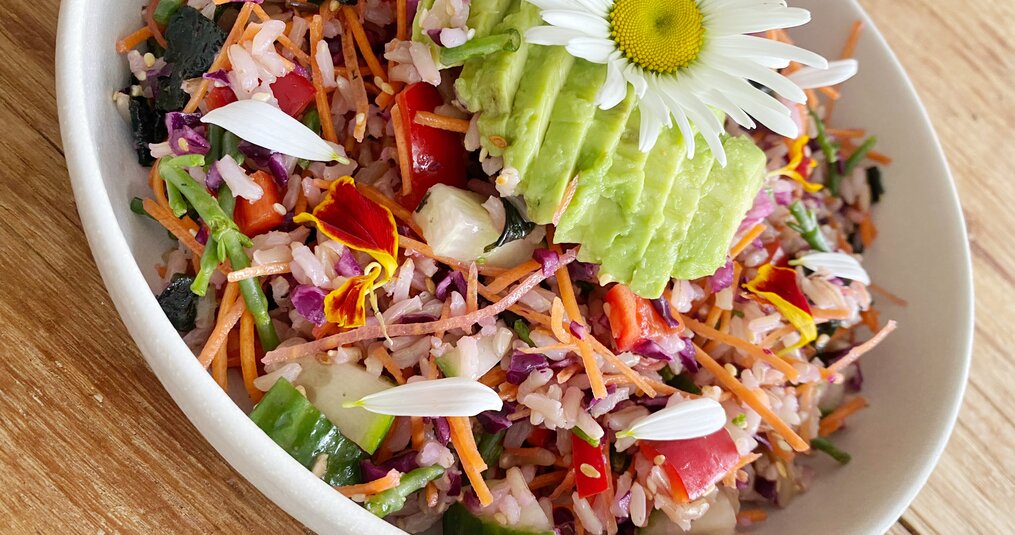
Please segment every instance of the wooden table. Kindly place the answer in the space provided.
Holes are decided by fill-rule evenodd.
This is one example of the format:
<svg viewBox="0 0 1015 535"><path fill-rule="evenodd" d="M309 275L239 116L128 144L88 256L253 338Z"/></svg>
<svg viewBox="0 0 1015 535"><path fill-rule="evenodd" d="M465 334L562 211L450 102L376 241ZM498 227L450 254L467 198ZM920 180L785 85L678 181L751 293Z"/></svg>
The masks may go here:
<svg viewBox="0 0 1015 535"><path fill-rule="evenodd" d="M187 421L148 370L109 301L86 245L66 177L55 107L53 65L58 1L8 2L0 19L0 128L0 346L5 348L0 361L0 481L0 532L289 532L302 529L222 461ZM1015 107L1008 83L1015 79L1015 3L1010 0L863 0L914 79L946 148L962 196L976 269L977 315L975 358L965 402L955 433L931 481L889 533L1015 533L1015 455L1015 421L1006 396L1012 393L1015 304L1015 181L1012 177Z"/></svg>

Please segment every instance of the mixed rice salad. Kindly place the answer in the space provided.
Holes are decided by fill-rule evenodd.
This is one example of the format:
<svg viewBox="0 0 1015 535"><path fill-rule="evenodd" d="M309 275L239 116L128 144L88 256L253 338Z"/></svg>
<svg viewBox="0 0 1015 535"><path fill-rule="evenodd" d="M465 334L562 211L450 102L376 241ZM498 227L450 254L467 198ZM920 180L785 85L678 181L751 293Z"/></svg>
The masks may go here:
<svg viewBox="0 0 1015 535"><path fill-rule="evenodd" d="M157 268L153 290L172 324L222 389L241 382L253 406L250 418L283 449L341 494L411 534L441 525L445 534L730 533L764 521L771 507L785 507L811 484L815 454L846 464L851 457L831 442L848 417L865 407L859 359L896 327L880 318L873 298L905 304L873 283L859 261L877 235L871 211L884 194L879 167L891 163L862 129L829 126L841 84L858 70L852 56L863 26L856 22L839 60L830 61L794 45L784 29L806 23L810 13L772 0L247 0L153 0L142 10L143 26L117 43L131 70L131 83L112 98L131 124L139 162L149 168L150 198L134 198L130 208L166 228L175 242Z"/></svg>

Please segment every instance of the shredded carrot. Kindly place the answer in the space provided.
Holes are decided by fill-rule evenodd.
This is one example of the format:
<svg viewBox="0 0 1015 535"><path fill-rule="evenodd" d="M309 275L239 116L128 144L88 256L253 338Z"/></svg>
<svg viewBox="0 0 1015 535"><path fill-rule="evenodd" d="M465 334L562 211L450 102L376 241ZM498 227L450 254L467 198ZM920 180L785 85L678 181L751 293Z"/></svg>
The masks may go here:
<svg viewBox="0 0 1015 535"><path fill-rule="evenodd" d="M366 483L342 486L335 487L336 490L346 497L359 496L367 496L377 494L396 487L400 484L401 476L399 470L391 469L386 475L378 479Z"/></svg>
<svg viewBox="0 0 1015 535"><path fill-rule="evenodd" d="M210 73L222 68L228 60L228 48L242 35L254 6L253 2L247 2L241 7L233 26L226 38L215 59L209 68L208 72ZM202 78L197 90L191 97L183 111L186 113L192 113L196 111L200 103L204 98L210 86L210 80Z"/></svg>
<svg viewBox="0 0 1015 535"><path fill-rule="evenodd" d="M229 308L225 316L220 317L208 339L198 358L199 363L204 367L207 368L221 347L223 347L227 339L229 333L239 320L245 309L245 303L243 299L237 299L233 305Z"/></svg>
<svg viewBox="0 0 1015 535"><path fill-rule="evenodd" d="M446 321L450 316L451 308L451 299L446 299L442 306L442 310L441 315L439 319L442 322ZM438 339L443 339L446 330L440 329L434 332L434 336ZM490 385L486 385L492 387L497 385Z"/></svg>
<svg viewBox="0 0 1015 535"><path fill-rule="evenodd" d="M904 307L908 306L908 301L900 297L880 286L876 284L872 283L867 288L892 303L898 306Z"/></svg>
<svg viewBox="0 0 1015 535"><path fill-rule="evenodd" d="M603 376L588 339L578 339L577 342L586 374L589 378L594 399L601 399L607 396L607 391ZM556 277L558 284L558 289L561 299L571 321L585 324L578 306L570 276L566 266L563 266L556 271ZM554 251L560 254L559 246L554 246Z"/></svg>
<svg viewBox="0 0 1015 535"><path fill-rule="evenodd" d="M822 87L817 90L833 101L838 100L841 96L839 91L832 87Z"/></svg>
<svg viewBox="0 0 1015 535"><path fill-rule="evenodd" d="M889 156L874 150L872 150L867 153L866 157L871 160L877 163L884 165L890 165L893 160Z"/></svg>
<svg viewBox="0 0 1015 535"><path fill-rule="evenodd" d="M746 509L740 511L736 516L738 523L745 523L743 522L755 523L762 522L768 519L767 511L760 509Z"/></svg>
<svg viewBox="0 0 1015 535"><path fill-rule="evenodd" d="M568 330L563 325L565 312L563 303L560 298L556 297L552 300L551 311L551 330L556 338L563 344L570 344L572 341L572 336Z"/></svg>
<svg viewBox="0 0 1015 535"><path fill-rule="evenodd" d="M752 453L741 457L738 461L727 473L723 478L723 482L726 486L731 487L735 486L736 482L736 476L738 471L752 463L761 457L761 454L756 453Z"/></svg>
<svg viewBox="0 0 1015 535"><path fill-rule="evenodd" d="M401 180L401 192L402 196L408 196L412 191L412 163L410 153L411 149L408 144L407 128L405 124L400 106L396 105L392 109L391 113L392 123L395 135L396 147L396 151L400 170Z"/></svg>
<svg viewBox="0 0 1015 535"><path fill-rule="evenodd" d="M499 293L512 284L525 277L541 267L540 263L535 260L530 259L506 271L492 280L486 285L486 289L494 293Z"/></svg>
<svg viewBox="0 0 1015 535"><path fill-rule="evenodd" d="M399 235L399 246L405 249L410 249L421 255L431 258L456 269L463 272L468 272L468 265L458 260L447 257L436 255L428 245L403 235ZM479 274L487 276L496 276L504 273L504 269L486 265L478 266ZM485 289L480 284L479 293L485 297L490 298L487 294L484 294Z"/></svg>
<svg viewBox="0 0 1015 535"><path fill-rule="evenodd" d="M819 421L819 436L824 437L830 435L841 428L844 423L846 418L868 406L867 400L861 396L856 396L838 407Z"/></svg>
<svg viewBox="0 0 1015 535"><path fill-rule="evenodd" d="M353 136L357 142L362 142L365 135L367 114L369 110L369 102L364 81L359 66L353 41L354 39L348 24L344 24L341 41L343 56L349 75L349 79L351 86L351 95L356 113L354 120Z"/></svg>
<svg viewBox="0 0 1015 535"><path fill-rule="evenodd" d="M859 225L859 228L861 240L865 247L870 247L877 236L877 229L873 222L872 216L869 211Z"/></svg>
<svg viewBox="0 0 1015 535"><path fill-rule="evenodd" d="M151 29L146 25L125 37L117 42L116 47L117 52L121 54L125 54L147 40L153 35Z"/></svg>
<svg viewBox="0 0 1015 535"><path fill-rule="evenodd" d="M381 344L374 344L370 349L370 355L377 359L396 381L400 385L405 384L406 380L403 375L402 371L394 361L386 348Z"/></svg>
<svg viewBox="0 0 1015 535"><path fill-rule="evenodd" d="M304 52L289 39L285 33L282 33L277 39L280 44L287 49L290 50L300 63L305 66L309 66L311 61L309 55ZM271 20L271 16L258 4L254 4L253 11L256 16L263 22Z"/></svg>
<svg viewBox="0 0 1015 535"><path fill-rule="evenodd" d="M394 217L404 224L410 227L418 236L422 236L422 231L415 222L410 211L372 186L357 182L356 187L364 196L391 211Z"/></svg>
<svg viewBox="0 0 1015 535"><path fill-rule="evenodd" d="M809 451L809 444L804 441L777 415L749 389L733 376L727 370L700 347L695 345L697 351L695 357L702 366L715 376L717 381L726 389L757 412L762 419L777 432L797 451Z"/></svg>
<svg viewBox="0 0 1015 535"><path fill-rule="evenodd" d="M863 21L857 19L853 24L848 38L840 56L843 59L853 58L863 29L865 25Z"/></svg>
<svg viewBox="0 0 1015 535"><path fill-rule="evenodd" d="M160 159L157 159L153 164L149 172L149 184L152 190L158 205L168 210L170 209L165 187L165 183L158 170Z"/></svg>
<svg viewBox="0 0 1015 535"><path fill-rule="evenodd" d="M467 133L470 127L470 122L467 120L441 115L434 113L422 111L418 111L415 116L414 122L421 125L444 130L461 133Z"/></svg>
<svg viewBox="0 0 1015 535"><path fill-rule="evenodd" d="M731 310L723 310L720 315L718 331L723 334L728 334L732 315ZM711 353L720 345L720 341L712 340L704 346L706 350Z"/></svg>
<svg viewBox="0 0 1015 535"><path fill-rule="evenodd" d="M560 484L567 476L568 472L564 470L557 470L559 471L550 472L534 477L529 484L529 489L533 491Z"/></svg>
<svg viewBox="0 0 1015 535"><path fill-rule="evenodd" d="M850 318L851 314L850 310L841 308L827 309L812 307L812 315L815 320L842 320Z"/></svg>
<svg viewBox="0 0 1015 535"><path fill-rule="evenodd" d="M865 137L866 131L862 129L844 129L826 128L826 133L831 136L839 138L852 139Z"/></svg>
<svg viewBox="0 0 1015 535"><path fill-rule="evenodd" d="M705 321L706 325L711 326L716 326L722 314L723 310L717 306L713 304L712 308L710 309Z"/></svg>
<svg viewBox="0 0 1015 535"><path fill-rule="evenodd" d="M795 453L791 450L787 450L780 446L783 441L779 439L777 434L771 430L766 433L767 439L771 445L771 454L776 458L788 464L792 463L795 457Z"/></svg>
<svg viewBox="0 0 1015 535"><path fill-rule="evenodd" d="M664 395L671 395L679 391L676 388L651 378L643 377L642 379L655 390L657 394ZM604 382L608 385L630 385L635 384L627 376L621 375L604 375ZM696 397L694 394L682 393L689 397ZM559 383L567 382L558 380Z"/></svg>
<svg viewBox="0 0 1015 535"><path fill-rule="evenodd" d="M258 378L258 373L256 361L255 338L254 319L252 315L249 311L244 311L240 321L240 351L241 369L244 385L250 397L254 403L259 402L263 394L254 385L254 379Z"/></svg>
<svg viewBox="0 0 1015 535"><path fill-rule="evenodd" d="M746 354L763 361L784 374L790 381L794 381L799 377L799 373L794 367L784 360L771 352L733 335L719 331L707 325L685 316L681 316L687 326L699 336L723 343L737 349Z"/></svg>
<svg viewBox="0 0 1015 535"><path fill-rule="evenodd" d="M580 173L570 180L564 193L564 195L560 203L557 207L552 217L551 222L554 226L558 225L561 218L569 206L576 192L579 181Z"/></svg>
<svg viewBox="0 0 1015 535"><path fill-rule="evenodd" d="M826 368L822 373L823 377L830 377L839 373L852 363L859 359L859 357L873 349L891 333L896 329L897 325L894 320L889 320L884 327L871 338L865 342L852 348L847 354Z"/></svg>
<svg viewBox="0 0 1015 535"><path fill-rule="evenodd" d="M580 371L582 370L583 366L577 363L566 367L558 371L556 378L558 384L564 384ZM608 384L611 384L610 377L604 377L604 381ZM621 376L625 382L629 382L626 377Z"/></svg>
<svg viewBox="0 0 1015 535"><path fill-rule="evenodd" d="M322 137L334 143L338 143L338 139L330 109L330 103L323 82L323 76L317 61L311 61L312 81L315 91L315 100L318 113L321 121ZM314 54L323 38L323 27L324 21L320 15L313 15L309 26L310 44L310 52Z"/></svg>
<svg viewBox="0 0 1015 535"><path fill-rule="evenodd" d="M806 89L805 93L807 97L807 104L812 110L817 108L820 103L816 91L812 89Z"/></svg>
<svg viewBox="0 0 1015 535"><path fill-rule="evenodd" d="M517 351L528 354L538 354L545 353L549 351L572 351L577 352L578 350L577 346L572 343L557 343L549 345L536 347L524 347L517 349Z"/></svg>
<svg viewBox="0 0 1015 535"><path fill-rule="evenodd" d="M503 383L506 379L506 371L498 366L496 366L479 378L479 382L489 387L493 388Z"/></svg>
<svg viewBox="0 0 1015 535"><path fill-rule="evenodd" d="M383 81L387 82L387 75L373 51L358 15L351 6L346 5L342 7L342 14L345 18L346 24L355 39L361 54L365 60L372 74Z"/></svg>
<svg viewBox="0 0 1015 535"><path fill-rule="evenodd" d="M466 302L466 307L467 313L474 313L479 309L478 302L478 271L476 263L474 262L469 265L467 281Z"/></svg>
<svg viewBox="0 0 1015 535"><path fill-rule="evenodd" d="M151 35L161 47L166 48L168 47L168 43L154 19L154 13L159 5L159 0L152 0L145 9L144 17L146 24L150 31Z"/></svg>
<svg viewBox="0 0 1015 535"><path fill-rule="evenodd" d="M796 328L792 325L786 325L771 332L764 338L762 340L760 344L762 348L769 349L775 345L780 339L789 334L796 331Z"/></svg>
<svg viewBox="0 0 1015 535"><path fill-rule="evenodd" d="M228 371L229 363L226 344L223 344L221 348L217 351L213 359L211 367L212 377L224 391L227 391L228 385ZM233 283L227 283L220 302L217 317L217 321L221 321L235 302L239 294L239 288L237 284Z"/></svg>
<svg viewBox="0 0 1015 535"><path fill-rule="evenodd" d="M798 405L801 409L804 415L801 423L799 427L801 438L809 443L813 436L812 427L810 423L812 417L813 399L815 391L815 383L806 383L797 387L797 393L799 397L799 401Z"/></svg>
<svg viewBox="0 0 1015 535"><path fill-rule="evenodd" d="M411 441L413 449L419 450L425 441L425 435L423 419L422 417L412 416L414 417L410 417L411 437Z"/></svg>
<svg viewBox="0 0 1015 535"><path fill-rule="evenodd" d="M275 262L246 268L230 272L227 276L228 282L237 282L243 280L264 276L275 275L288 273L291 271L289 262Z"/></svg>
<svg viewBox="0 0 1015 535"><path fill-rule="evenodd" d="M573 468L568 470L564 478L561 482L551 493L548 497L551 502L555 500L575 486L575 474Z"/></svg>
<svg viewBox="0 0 1015 535"><path fill-rule="evenodd" d="M407 0L396 0L396 38L401 41L407 40L409 34L408 31L408 15Z"/></svg>
<svg viewBox="0 0 1015 535"><path fill-rule="evenodd" d="M190 250L195 257L199 257L203 254L204 246L199 243L182 222L178 219L168 210L158 205L150 199L143 199L143 209L171 233Z"/></svg>
<svg viewBox="0 0 1015 535"><path fill-rule="evenodd" d="M487 466L477 448L473 434L469 417L447 417L451 432L451 440L459 456L463 470L466 474L482 506L487 506L492 503L493 497L482 475Z"/></svg>

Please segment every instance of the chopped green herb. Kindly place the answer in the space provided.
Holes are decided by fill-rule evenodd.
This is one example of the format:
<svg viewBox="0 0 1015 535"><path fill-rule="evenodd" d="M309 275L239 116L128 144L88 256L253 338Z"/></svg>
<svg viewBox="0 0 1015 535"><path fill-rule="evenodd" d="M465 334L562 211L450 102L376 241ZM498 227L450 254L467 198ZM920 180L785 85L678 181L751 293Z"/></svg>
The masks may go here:
<svg viewBox="0 0 1015 535"><path fill-rule="evenodd" d="M321 134L321 122L319 113L316 108L306 111L302 118L302 122L305 126L319 135Z"/></svg>
<svg viewBox="0 0 1015 535"><path fill-rule="evenodd" d="M209 151L206 157L206 165L210 166L213 163L221 158L222 154L222 139L225 131L222 127L212 124L207 124L206 126L209 145Z"/></svg>
<svg viewBox="0 0 1015 535"><path fill-rule="evenodd" d="M731 423L736 426L741 428L745 428L747 424L746 414L740 414L732 419Z"/></svg>
<svg viewBox="0 0 1015 535"><path fill-rule="evenodd" d="M813 249L823 252L831 252L831 248L827 244L818 224L817 219L814 213L805 207L802 201L796 200L790 207L791 213L797 221L787 223L787 226L801 234L801 235Z"/></svg>
<svg viewBox="0 0 1015 535"><path fill-rule="evenodd" d="M503 439L507 430L502 430L496 433L481 433L477 445L477 449L484 461L489 466L493 466L497 464L497 460L503 452Z"/></svg>
<svg viewBox="0 0 1015 535"><path fill-rule="evenodd" d="M528 235L535 227L535 223L527 221L523 218L516 207L508 199L500 198L505 211L505 223L503 231L499 238L493 243L487 246L483 251L488 252L507 243L521 239Z"/></svg>
<svg viewBox="0 0 1015 535"><path fill-rule="evenodd" d="M698 395L702 395L702 390L695 383L691 375L685 372L677 375L675 375L670 372L671 377L667 381L664 374L664 382L669 385L682 391ZM668 367L664 367L663 370L668 370Z"/></svg>
<svg viewBox="0 0 1015 535"><path fill-rule="evenodd" d="M184 2L183 0L161 0L158 4L152 16L157 23L161 25L166 25L172 16L177 12Z"/></svg>
<svg viewBox="0 0 1015 535"><path fill-rule="evenodd" d="M138 215L142 215L154 220L151 215L146 212L143 206L143 201L140 197L135 197L131 199L129 206L132 212Z"/></svg>
<svg viewBox="0 0 1015 535"><path fill-rule="evenodd" d="M224 131L222 136L221 153L220 158L229 155L234 159L238 165L242 165L245 160L245 156L239 149L239 144L242 140L236 135L231 132L226 130Z"/></svg>
<svg viewBox="0 0 1015 535"><path fill-rule="evenodd" d="M841 464L847 464L851 459L850 455L834 446L829 440L822 438L813 438L810 443L813 448L826 453Z"/></svg>
<svg viewBox="0 0 1015 535"><path fill-rule="evenodd" d="M536 347L536 345L531 338L529 325L523 319L519 318L512 323L512 327L517 336L523 341L531 347Z"/></svg>

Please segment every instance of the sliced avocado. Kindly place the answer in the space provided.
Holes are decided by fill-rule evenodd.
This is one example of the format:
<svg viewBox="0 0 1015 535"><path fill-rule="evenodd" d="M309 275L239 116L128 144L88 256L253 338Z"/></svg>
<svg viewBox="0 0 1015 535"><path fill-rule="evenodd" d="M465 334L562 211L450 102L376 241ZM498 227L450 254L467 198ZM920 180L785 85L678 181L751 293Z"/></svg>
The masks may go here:
<svg viewBox="0 0 1015 535"><path fill-rule="evenodd" d="M605 78L606 70L604 66L577 59L572 67L566 83L557 97L541 147L520 185L520 190L524 193L530 219L539 224L547 224L551 222L554 213L562 200L569 181L573 178L580 150L587 133L593 126L596 112L595 97Z"/></svg>
<svg viewBox="0 0 1015 535"><path fill-rule="evenodd" d="M389 431L395 417L368 412L360 407L345 408L341 405L346 402L356 401L367 395L393 387L394 385L385 380L371 374L361 367L350 364L323 364L314 357L308 357L298 361L303 368L296 381L296 385L305 388L307 399L319 410L348 438L358 445L369 454L373 454Z"/></svg>
<svg viewBox="0 0 1015 535"><path fill-rule="evenodd" d="M525 80L516 93L510 116L507 122L506 138L508 142L508 146L504 153L505 166L516 169L520 177L524 177L544 138L554 104L575 59L564 47L531 45L524 70Z"/></svg>
<svg viewBox="0 0 1015 535"><path fill-rule="evenodd" d="M532 530L511 528L500 525L493 519L482 518L472 514L462 503L454 503L445 513L442 520L443 535L554 535L555 530Z"/></svg>
<svg viewBox="0 0 1015 535"><path fill-rule="evenodd" d="M698 135L695 141L695 155L690 159L686 159L686 154L681 154L682 162L679 173L675 176L670 192L661 214L665 223L653 232L647 248L636 260L637 264L629 285L632 290L642 296L653 298L660 296L669 280L672 268L676 260L680 244L685 238L696 211L703 190L708 189L707 179L715 159L702 137Z"/></svg>
<svg viewBox="0 0 1015 535"><path fill-rule="evenodd" d="M687 161L684 140L678 128L667 128L662 131L656 144L650 152L644 168L644 184L639 201L633 210L628 211L628 228L616 238L604 259L599 272L600 279L604 282L616 280L631 281L638 259L642 258L656 230L667 223L664 212L672 188L683 165Z"/></svg>
<svg viewBox="0 0 1015 535"><path fill-rule="evenodd" d="M708 179L711 189L700 200L686 237L682 242L671 275L680 279L693 279L710 275L725 262L730 244L745 213L752 205L764 181L766 157L750 138L742 137L728 137L722 142L729 162L725 168L714 164Z"/></svg>
<svg viewBox="0 0 1015 535"><path fill-rule="evenodd" d="M510 4L514 3L518 0L471 0L470 5L470 14L467 23L467 27L476 31L471 39L481 38L491 34L491 30L502 18L504 14L508 9Z"/></svg>
<svg viewBox="0 0 1015 535"><path fill-rule="evenodd" d="M616 106L608 110L597 109L593 127L589 129L580 149L577 168L578 184L575 195L561 219L554 237L555 243L582 243L583 230L581 226L587 212L594 212L596 204L601 195L603 177L612 165L614 154L624 132L635 103L634 92L629 90L627 98Z"/></svg>
<svg viewBox="0 0 1015 535"><path fill-rule="evenodd" d="M333 485L347 485L361 482L360 460L366 456L363 451L347 438L316 408L295 388L285 378L279 378L250 414L251 420L292 457L309 469L317 463L320 456L325 455L325 471L321 478L327 483Z"/></svg>

